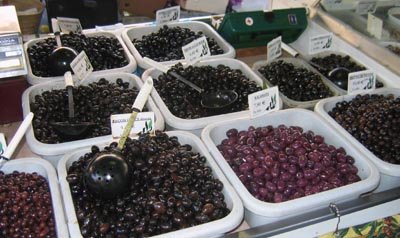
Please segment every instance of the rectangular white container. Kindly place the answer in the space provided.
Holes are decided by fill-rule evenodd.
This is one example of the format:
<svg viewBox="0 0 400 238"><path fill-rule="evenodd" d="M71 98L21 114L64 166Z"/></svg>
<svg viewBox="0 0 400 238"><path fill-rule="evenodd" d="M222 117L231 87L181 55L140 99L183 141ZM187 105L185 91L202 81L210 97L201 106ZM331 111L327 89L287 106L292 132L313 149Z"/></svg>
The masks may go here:
<svg viewBox="0 0 400 238"><path fill-rule="evenodd" d="M35 138L32 126L30 126L26 134L26 141L32 152L36 153L52 163L56 167L59 159L61 158L63 154L74 149L108 141L112 139L111 135L104 136L55 144L46 144L39 141ZM31 111L30 106L30 102L34 100L35 95L39 95L45 91L56 89L62 89L66 87L64 81L56 81L35 85L30 87L22 94L22 104L24 117ZM87 85L104 77L107 81L115 83L117 78L121 78L124 82L130 82L130 87L136 86L139 90L143 84L140 78L135 75L126 73L108 73L110 74L94 75L82 82L83 85ZM155 112L155 130L164 130L164 119L160 112L153 101L150 96L145 106L151 111Z"/></svg>
<svg viewBox="0 0 400 238"><path fill-rule="evenodd" d="M202 140L209 149L211 154L236 190L244 203L245 209L245 219L251 228L260 225L284 220L290 217L303 214L324 207L328 208L328 204L354 199L365 193L375 189L379 182L380 177L377 169L372 162L365 158L365 156L349 143L331 126L313 112L305 109L286 109L252 119L248 117L244 118L223 121L211 124L205 128L202 133ZM355 160L355 166L358 168L361 181L351 184L300 198L279 203L272 203L264 202L253 197L242 183L218 150L216 146L220 144L226 137L226 131L232 128L239 130L247 130L249 126L257 127L271 125L275 127L282 124L289 126L299 126L305 130L311 130L315 133L325 137L325 142L336 147L343 147L349 155L353 156Z"/></svg>
<svg viewBox="0 0 400 238"><path fill-rule="evenodd" d="M304 68L320 76L322 81L330 90L333 94L333 96L337 96L341 94L336 86L324 76L311 66L305 61L301 59L295 58L279 58L270 62L276 62L281 60L287 63L291 63L297 68ZM292 108L301 108L312 109L319 100L320 99L308 101L298 101L291 99L286 96L280 91L280 95L285 106ZM266 60L262 61L258 61L254 63L252 68L255 73L261 78L265 81L269 88L270 87L275 86L260 73L259 69L271 63Z"/></svg>
<svg viewBox="0 0 400 238"><path fill-rule="evenodd" d="M355 147L363 153L367 158L373 162L378 169L381 174L381 178L380 183L378 187L375 191L376 192L387 190L391 188L400 187L400 165L392 164L384 161L380 159L376 156L341 126L327 113L335 107L336 103L343 101L349 101L353 99L357 95L347 95L321 100L315 107L315 112L319 114L323 119L335 128L344 137ZM396 97L400 97L400 89L386 88L377 89L368 93L361 93L364 94L380 94L385 95L392 94Z"/></svg>
<svg viewBox="0 0 400 238"><path fill-rule="evenodd" d="M14 159L7 162L4 165L0 170L7 174L11 173L14 171L29 173L35 172L44 177L48 181L52 202L54 219L55 223L56 233L58 238L65 238L69 237L68 231L65 218L61 196L57 179L57 175L55 170L53 166L48 162L42 159L38 158L20 158L18 159Z"/></svg>
<svg viewBox="0 0 400 238"><path fill-rule="evenodd" d="M203 128L211 123L223 120L234 117L235 118L244 117L250 114L249 110L213 116L194 119L184 119L177 117L171 113L158 93L157 90L153 90L151 94L158 107L163 115L166 122L166 126L167 130L186 130L191 132L199 136ZM261 88L263 84L261 78L254 73L248 66L239 60L225 58L223 59L216 59L204 60L199 62L194 66L202 66L209 65L213 67L216 67L221 64L229 67L232 69L237 69L241 70L244 75L252 81L255 81ZM142 76L142 80L150 76L153 78L157 78L161 73L160 71L153 69L149 69L144 72ZM280 100L279 104L282 109L282 100Z"/></svg>
<svg viewBox="0 0 400 238"><path fill-rule="evenodd" d="M213 159L200 139L191 133L179 131L166 132L170 136L177 136L181 144L190 144L193 151L197 152L206 157L207 161L206 164L211 167L212 171L214 177L219 179L224 184L223 192L227 206L231 211L227 216L221 219L196 226L155 236L152 238L178 238L176 237L189 238L220 237L239 226L243 219L243 205L239 197L229 183L220 169ZM67 154L59 161L57 170L58 170L59 179L65 206L65 212L67 216L67 221L69 230L71 237L77 238L82 237L73 202L68 182L66 181L67 171L73 162L77 160L86 153L90 152L90 147L85 147ZM103 143L101 144L97 144L101 149L109 143Z"/></svg>
<svg viewBox="0 0 400 238"><path fill-rule="evenodd" d="M188 28L193 31L197 32L202 31L204 35L215 40L217 44L221 47L224 52L223 54L210 56L209 59L224 58L235 58L235 51L233 47L215 31L212 27L205 23L197 21L187 21L185 22L177 22L168 24L169 27L177 27ZM151 66L145 63L141 54L137 50L132 42L133 39L142 39L142 36L157 32L163 25L153 25L151 26L136 26L127 29L123 31L122 36L125 43L135 58L138 64L141 68L146 69L150 68ZM177 60L161 62L160 63L167 65L175 64L180 62L184 62L184 59L180 60Z"/></svg>
<svg viewBox="0 0 400 238"><path fill-rule="evenodd" d="M126 59L127 59L128 63L127 65L123 67L105 70L93 71L91 75L100 75L106 73L115 73L122 72L131 73L136 70L137 64L134 58L130 53L127 47L124 43L121 37L112 32L100 31L102 32L97 32L83 33L88 37L102 36L110 38L117 38L124 50L124 54ZM53 36L46 37L35 39L29 41L24 44L24 51L27 59L27 63L28 73L27 79L30 84L33 85L46 82L51 82L57 80L63 80L64 76L50 77L44 77L38 76L33 74L29 59L28 50L31 46L45 39L49 38L53 38Z"/></svg>

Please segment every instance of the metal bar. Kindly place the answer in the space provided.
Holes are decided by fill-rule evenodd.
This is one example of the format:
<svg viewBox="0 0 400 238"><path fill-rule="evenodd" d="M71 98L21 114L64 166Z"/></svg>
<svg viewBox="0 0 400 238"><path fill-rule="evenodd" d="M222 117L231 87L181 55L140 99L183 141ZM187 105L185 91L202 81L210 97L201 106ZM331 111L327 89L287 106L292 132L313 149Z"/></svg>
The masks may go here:
<svg viewBox="0 0 400 238"><path fill-rule="evenodd" d="M335 215L330 211L329 206L309 213L272 223L229 234L224 237L230 238L263 238L272 236L287 232L331 219L335 218ZM400 188L393 189L378 193L374 193L358 198L358 199L336 204L339 209L342 216L378 205L395 200L400 198Z"/></svg>

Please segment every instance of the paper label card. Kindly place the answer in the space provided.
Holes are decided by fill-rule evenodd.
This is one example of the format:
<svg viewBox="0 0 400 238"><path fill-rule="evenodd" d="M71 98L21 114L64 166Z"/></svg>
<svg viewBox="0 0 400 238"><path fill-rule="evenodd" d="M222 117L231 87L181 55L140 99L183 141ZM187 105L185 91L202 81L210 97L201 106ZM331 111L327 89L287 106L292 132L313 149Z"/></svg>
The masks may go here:
<svg viewBox="0 0 400 238"><path fill-rule="evenodd" d="M156 22L157 24L161 24L171 22L175 22L179 20L180 16L180 6L176 6L172 7L159 10L156 13Z"/></svg>
<svg viewBox="0 0 400 238"><path fill-rule="evenodd" d="M90 75L91 72L93 72L93 67L88 57L84 51L82 51L71 63L70 65L72 70L77 77L82 81L83 80Z"/></svg>
<svg viewBox="0 0 400 238"><path fill-rule="evenodd" d="M275 111L279 110L279 100L280 102L279 95L279 91L277 86L259 91L252 94L248 95L248 99L250 114L251 118L253 118Z"/></svg>
<svg viewBox="0 0 400 238"><path fill-rule="evenodd" d="M7 147L7 145L5 137L3 133L0 133L0 155L3 155Z"/></svg>
<svg viewBox="0 0 400 238"><path fill-rule="evenodd" d="M57 17L57 21L60 28L61 32L66 33L71 33L69 32L78 33L82 33L82 27L79 19L75 18Z"/></svg>
<svg viewBox="0 0 400 238"><path fill-rule="evenodd" d="M328 33L326 34L319 35L311 37L310 36L309 45L309 55L314 54L330 50L333 44L333 35L332 33Z"/></svg>
<svg viewBox="0 0 400 238"><path fill-rule="evenodd" d="M135 135L139 133L143 133L152 132L155 130L155 116L154 112L142 112L137 114L137 116L134 124L130 132L130 135ZM119 114L111 115L110 119L111 121L112 138L120 138L126 125L129 119L131 114L127 113L128 114Z"/></svg>
<svg viewBox="0 0 400 238"><path fill-rule="evenodd" d="M376 10L376 1L359 1L356 7L356 13L360 15L365 15L369 13L374 13Z"/></svg>
<svg viewBox="0 0 400 238"><path fill-rule="evenodd" d="M374 90L375 89L376 79L376 73L371 70L366 70L362 71L356 72L348 74L348 94L360 93L361 92L365 91Z"/></svg>
<svg viewBox="0 0 400 238"><path fill-rule="evenodd" d="M379 18L370 13L368 13L367 28L367 30L370 34L378 39L380 39L382 38L383 28L383 21Z"/></svg>
<svg viewBox="0 0 400 238"><path fill-rule="evenodd" d="M188 64L192 65L197 62L204 58L211 56L210 50L205 36L203 36L182 47L183 54Z"/></svg>
<svg viewBox="0 0 400 238"><path fill-rule="evenodd" d="M281 49L282 37L280 36L274 39L269 42L268 41L267 48L267 59L268 61L272 61L274 59L278 58L280 55L281 57L282 51Z"/></svg>

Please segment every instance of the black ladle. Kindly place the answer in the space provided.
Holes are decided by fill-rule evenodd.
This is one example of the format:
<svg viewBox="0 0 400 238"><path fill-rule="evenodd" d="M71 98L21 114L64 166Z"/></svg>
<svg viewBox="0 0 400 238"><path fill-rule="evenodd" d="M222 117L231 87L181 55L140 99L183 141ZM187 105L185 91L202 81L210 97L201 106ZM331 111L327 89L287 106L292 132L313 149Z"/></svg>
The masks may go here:
<svg viewBox="0 0 400 238"><path fill-rule="evenodd" d="M77 54L77 53L74 49L67 47L62 46L59 27L56 19L51 19L52 23L53 30L55 37L55 39L57 44L57 48L53 50L53 52L49 55L48 59L49 67L51 71L55 76L59 76L64 75L64 73L68 71L72 71L70 65L72 61L76 58Z"/></svg>
<svg viewBox="0 0 400 238"><path fill-rule="evenodd" d="M153 86L153 81L150 76L145 82L144 86L141 89L132 107L133 110L120 138L116 148L109 152L104 152L96 154L94 158L89 163L85 171L84 178L85 185L93 195L106 199L112 199L125 192L130 186L132 169L130 165L122 154L122 150L129 135L138 113L141 111L148 98Z"/></svg>
<svg viewBox="0 0 400 238"><path fill-rule="evenodd" d="M162 72L170 75L189 86L198 92L201 96L201 105L205 108L217 110L221 109L226 108L236 102L238 98L238 94L232 90L222 90L211 92L206 93L205 90L199 87L186 79L177 73L171 70L166 66L159 63L149 58L143 57L144 61L151 66L158 70Z"/></svg>
<svg viewBox="0 0 400 238"><path fill-rule="evenodd" d="M76 122L74 110L73 87L74 87L73 80L72 76L70 71L68 71L64 74L65 82L68 94L68 121L62 122L52 122L50 123L60 137L64 138L68 140L75 140L84 138L93 128L97 124L92 122Z"/></svg>
<svg viewBox="0 0 400 238"><path fill-rule="evenodd" d="M337 67L331 70L326 69L326 68L315 63L311 61L309 61L303 58L306 62L314 67L319 71L327 72L327 75L330 81L331 81L336 85L341 88L345 90L347 90L348 82L348 74L351 73L350 70L344 67ZM281 45L283 49L294 57L297 58L297 57L302 58L302 57L298 52L288 45L282 42L282 44Z"/></svg>

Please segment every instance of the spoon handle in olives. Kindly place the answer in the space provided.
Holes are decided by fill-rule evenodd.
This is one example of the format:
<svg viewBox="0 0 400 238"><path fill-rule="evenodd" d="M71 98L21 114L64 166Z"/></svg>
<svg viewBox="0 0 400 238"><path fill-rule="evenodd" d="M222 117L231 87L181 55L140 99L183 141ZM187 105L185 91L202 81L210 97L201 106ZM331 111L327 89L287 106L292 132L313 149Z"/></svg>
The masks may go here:
<svg viewBox="0 0 400 238"><path fill-rule="evenodd" d="M31 111L25 118L17 130L15 134L9 144L6 150L2 156L3 159L0 160L0 169L6 161L11 157L22 138L30 125L34 115Z"/></svg>
<svg viewBox="0 0 400 238"><path fill-rule="evenodd" d="M150 77L148 77L138 94L134 102L133 107L132 105L133 110L127 123L124 129L120 139L118 143L117 150L122 150L129 135L137 116L137 115L142 109L148 98L153 87L153 79Z"/></svg>
<svg viewBox="0 0 400 238"><path fill-rule="evenodd" d="M56 43L58 48L62 47L61 39L60 35L60 31L57 19L53 18L52 17L51 21L53 32L55 36Z"/></svg>

